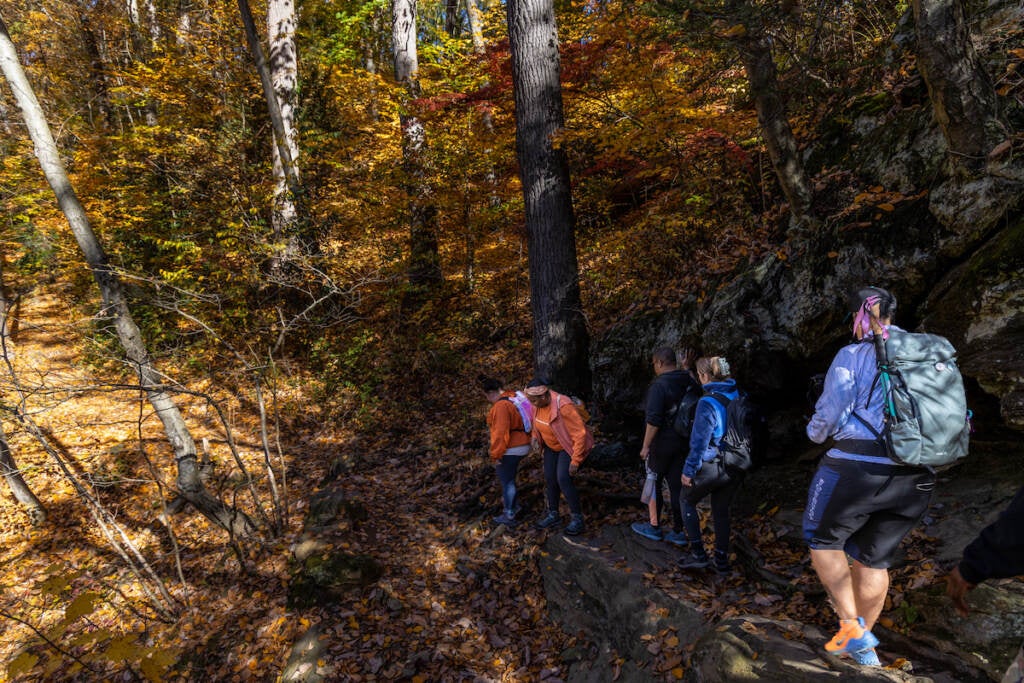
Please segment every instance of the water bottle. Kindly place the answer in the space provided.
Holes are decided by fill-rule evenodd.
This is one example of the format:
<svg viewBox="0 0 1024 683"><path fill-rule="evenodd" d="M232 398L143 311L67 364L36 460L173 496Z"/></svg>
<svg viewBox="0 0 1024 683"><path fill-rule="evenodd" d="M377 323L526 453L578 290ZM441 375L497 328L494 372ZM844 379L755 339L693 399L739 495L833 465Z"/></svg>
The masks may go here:
<svg viewBox="0 0 1024 683"><path fill-rule="evenodd" d="M657 480L658 475L648 468L644 485L641 496L641 502L645 504L649 503L651 499L655 496Z"/></svg>

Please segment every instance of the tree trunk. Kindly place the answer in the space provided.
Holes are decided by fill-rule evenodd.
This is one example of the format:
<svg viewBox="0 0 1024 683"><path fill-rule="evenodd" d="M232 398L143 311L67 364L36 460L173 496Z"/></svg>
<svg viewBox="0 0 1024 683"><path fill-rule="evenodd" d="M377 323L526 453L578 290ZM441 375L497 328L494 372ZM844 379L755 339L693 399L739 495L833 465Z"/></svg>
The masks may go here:
<svg viewBox="0 0 1024 683"><path fill-rule="evenodd" d="M467 15L474 54L479 55L483 55L485 51L485 44L483 38L483 16L476 0L466 0L467 8Z"/></svg>
<svg viewBox="0 0 1024 683"><path fill-rule="evenodd" d="M191 0L179 0L177 10L177 24L175 34L175 42L179 48L186 48L189 46L188 37L192 32L193 26L192 13L193 9Z"/></svg>
<svg viewBox="0 0 1024 683"><path fill-rule="evenodd" d="M273 130L274 144L282 165L282 169L294 202L300 195L300 184L292 155L287 142L290 138L286 129L282 112L258 36L248 0L238 0L238 6L245 32L261 82L267 104Z"/></svg>
<svg viewBox="0 0 1024 683"><path fill-rule="evenodd" d="M46 511L43 505L26 483L11 453L1 421L0 422L0 471L16 500L28 509L28 513L34 525L41 525L46 520Z"/></svg>
<svg viewBox="0 0 1024 683"><path fill-rule="evenodd" d="M145 26L137 0L128 0L127 8L129 21L129 31L132 48L130 56L132 61L147 62L155 47L156 39L159 34L155 7L152 0L145 0ZM157 125L158 121L156 103L147 95L143 108L143 114L146 125L152 127Z"/></svg>
<svg viewBox="0 0 1024 683"><path fill-rule="evenodd" d="M81 22L81 29L84 49L90 63L90 76L95 95L95 103L99 110L101 120L99 128L105 127L111 130L115 125L113 110L110 104L108 76L109 70L105 64L101 54L96 36L87 18ZM95 121L89 122L96 126ZM92 107L90 102L90 112Z"/></svg>
<svg viewBox="0 0 1024 683"><path fill-rule="evenodd" d="M459 14L459 0L445 0L445 30L448 35L453 38L457 38L461 32L461 18ZM472 0L467 1L472 2Z"/></svg>
<svg viewBox="0 0 1024 683"><path fill-rule="evenodd" d="M379 10L375 10L371 16L367 26L360 36L360 43L363 66L367 74L371 75L370 84L370 94L365 103L365 110L372 121L376 122L379 118L378 96L376 86L376 77L378 70L374 36L378 35L381 18Z"/></svg>
<svg viewBox="0 0 1024 683"><path fill-rule="evenodd" d="M296 183L300 183L300 172L298 162L299 151L295 126L295 117L297 74L297 49L295 35L297 16L294 0L269 0L267 14L270 76L273 89L279 105L285 145L273 144L273 172L275 181L274 200L272 214L272 225L275 237L279 240L283 236L294 234L298 221L298 213L292 194L289 190L288 181L279 147L288 147Z"/></svg>
<svg viewBox="0 0 1024 683"><path fill-rule="evenodd" d="M969 173L981 170L991 149L1006 137L1006 131L997 118L996 96L990 79L979 58L971 40L962 0L914 0L913 4L918 43L917 64L927 86L935 118L943 133L949 149L954 167Z"/></svg>
<svg viewBox="0 0 1024 683"><path fill-rule="evenodd" d="M534 321L534 357L536 374L562 390L589 396L591 380L588 358L589 337L582 311L575 240L575 226L567 158L554 144L564 127L557 31L553 0L507 0L507 10L515 107L517 154L524 197L528 243L531 302Z"/></svg>
<svg viewBox="0 0 1024 683"><path fill-rule="evenodd" d="M46 513L44 506L27 484L17 466L7 440L2 418L0 418L0 471L16 500L27 508L34 525L39 525L45 521ZM11 329L8 323L10 319L9 312L13 303L6 280L0 270L0 349L8 369L12 368L8 355L8 341L11 336ZM2 256L0 256L0 267L2 267Z"/></svg>
<svg viewBox="0 0 1024 683"><path fill-rule="evenodd" d="M94 233L83 207L70 183L42 109L22 69L5 23L0 18L0 67L10 86L34 144L38 160L90 268L103 298L103 314L111 318L123 349L138 373L140 383L163 426L176 458L178 473L177 482L182 496L213 521L235 534L245 535L252 532L252 523L244 514L227 507L207 491L199 477L195 443L179 410L172 398L163 388L161 375L152 364L140 332L131 315L120 281L109 265L107 257Z"/></svg>
<svg viewBox="0 0 1024 683"><path fill-rule="evenodd" d="M405 88L400 106L400 123L403 139L403 163L410 202L409 210L410 232L410 255L407 271L410 293L405 302L416 306L443 281L437 236L437 211L430 197L431 190L426 180L425 165L426 139L424 124L414 113L414 100L420 96L418 76L418 60L415 0L392 0L394 69L396 81Z"/></svg>
<svg viewBox="0 0 1024 683"><path fill-rule="evenodd" d="M161 28L156 4L156 0L145 0L145 8L149 31L150 45L151 49L156 49L159 43L161 36Z"/></svg>
<svg viewBox="0 0 1024 683"><path fill-rule="evenodd" d="M483 38L482 13L476 0L466 0L466 9L472 44L473 54L483 58L486 53L486 45ZM501 204L501 197L497 191L498 185L497 173L491 160L494 151L489 142L481 153L487 164L484 181L488 196L489 209L497 209ZM471 292L475 286L474 277L476 231L471 223L470 205L467 199L464 222L467 246L467 260L465 278L468 287ZM489 102L482 107L481 115L484 134L489 141L494 139L494 126L492 109ZM486 79L481 84L481 89L490 88L490 80Z"/></svg>
<svg viewBox="0 0 1024 683"><path fill-rule="evenodd" d="M752 29L736 41L746 70L751 97L754 101L759 122L773 167L783 192L790 206L790 227L796 227L814 221L812 209L812 193L799 154L796 141L787 117L786 107L779 94L776 68L768 39L760 30Z"/></svg>

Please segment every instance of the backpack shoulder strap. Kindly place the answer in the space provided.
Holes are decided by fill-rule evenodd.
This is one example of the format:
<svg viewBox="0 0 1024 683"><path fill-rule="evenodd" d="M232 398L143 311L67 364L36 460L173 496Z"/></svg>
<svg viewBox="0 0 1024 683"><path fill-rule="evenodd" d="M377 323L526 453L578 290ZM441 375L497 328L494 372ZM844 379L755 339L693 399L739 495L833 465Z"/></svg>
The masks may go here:
<svg viewBox="0 0 1024 683"><path fill-rule="evenodd" d="M851 417L855 418L859 421L875 436L877 440L882 441L883 438L880 432L875 429L868 421L861 416L855 410L851 412Z"/></svg>
<svg viewBox="0 0 1024 683"><path fill-rule="evenodd" d="M703 397L711 397L720 404L723 408L727 408L731 401L731 400L722 394L717 392L705 392Z"/></svg>

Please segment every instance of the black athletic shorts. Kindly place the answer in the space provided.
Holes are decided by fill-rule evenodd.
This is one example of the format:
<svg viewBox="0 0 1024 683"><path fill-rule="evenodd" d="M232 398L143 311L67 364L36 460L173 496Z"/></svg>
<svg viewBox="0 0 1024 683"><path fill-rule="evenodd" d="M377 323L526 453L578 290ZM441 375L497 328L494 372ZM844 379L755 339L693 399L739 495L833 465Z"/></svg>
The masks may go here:
<svg viewBox="0 0 1024 683"><path fill-rule="evenodd" d="M867 567L884 568L891 566L895 551L904 537L920 520L928 508L936 476L924 468L868 463L827 457L822 460L810 484L803 522L804 537L812 549L829 549L842 550Z"/></svg>

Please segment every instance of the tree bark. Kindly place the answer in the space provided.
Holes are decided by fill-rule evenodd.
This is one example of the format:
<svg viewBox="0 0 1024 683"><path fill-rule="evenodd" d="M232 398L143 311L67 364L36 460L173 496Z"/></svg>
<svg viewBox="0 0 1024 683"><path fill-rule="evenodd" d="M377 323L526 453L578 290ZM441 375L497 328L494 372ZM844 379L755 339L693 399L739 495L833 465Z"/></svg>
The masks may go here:
<svg viewBox="0 0 1024 683"><path fill-rule="evenodd" d="M300 171L298 163L299 150L295 125L296 90L298 77L295 32L297 21L297 11L293 0L269 0L267 13L270 76L273 90L279 105L285 145L273 144L273 170L275 185L272 215L272 226L276 239L293 233L298 223L298 211L290 191L280 148L286 146L290 155L296 184L300 183Z"/></svg>
<svg viewBox="0 0 1024 683"><path fill-rule="evenodd" d="M410 293L405 302L415 306L440 285L443 280L441 269L437 233L437 211L431 199L431 189L426 180L425 165L426 137L424 124L414 113L414 102L419 96L416 4L415 0L392 0L394 70L396 81L405 88L400 107L400 123L403 139L403 164L407 179L407 188L410 198L409 212L410 232L410 255L407 271Z"/></svg>
<svg viewBox="0 0 1024 683"><path fill-rule="evenodd" d="M175 34L175 42L179 48L184 48L188 47L188 36L192 33L193 27L192 13L193 9L192 4L192 0L179 0L177 10L177 24Z"/></svg>
<svg viewBox="0 0 1024 683"><path fill-rule="evenodd" d="M181 495L211 520L235 534L245 535L252 532L252 523L244 514L227 507L206 490L199 476L195 443L174 400L163 388L163 378L152 363L139 330L131 314L119 279L108 263L108 259L70 182L41 107L19 61L5 23L0 17L0 67L11 88L24 119L44 174L55 195L98 286L103 300L102 314L111 317L121 345L138 374L140 384L161 422L175 455L178 473L177 482Z"/></svg>
<svg viewBox="0 0 1024 683"><path fill-rule="evenodd" d="M799 153L795 137L787 117L786 107L779 93L776 68L769 41L759 29L748 27L748 33L736 40L747 75L750 93L755 104L758 120L774 171L790 207L790 227L800 226L814 221L812 205L813 197Z"/></svg>
<svg viewBox="0 0 1024 683"><path fill-rule="evenodd" d="M300 196L301 188L293 158L287 142L289 138L282 112L258 36L248 0L238 0L238 6L244 29L263 89L274 134L274 144L282 165L282 169L290 192L295 200Z"/></svg>
<svg viewBox="0 0 1024 683"><path fill-rule="evenodd" d="M477 3L477 0L466 0L467 8L467 16L474 54L482 56L485 52L485 45L483 37L483 18L481 10Z"/></svg>
<svg viewBox="0 0 1024 683"><path fill-rule="evenodd" d="M461 30L461 18L459 14L459 0L445 0L445 30L448 35L453 38L457 38L460 34ZM472 0L467 1L472 2Z"/></svg>
<svg viewBox="0 0 1024 683"><path fill-rule="evenodd" d="M34 525L42 524L46 518L46 511L43 505L26 483L11 453L1 421L0 422L0 471L16 500L22 505L26 507Z"/></svg>
<svg viewBox="0 0 1024 683"><path fill-rule="evenodd" d="M1006 137L1006 129L998 120L996 95L990 78L980 60L971 40L962 0L913 0L917 37L917 64L927 86L935 118L946 140L954 167L968 173L982 170L991 149Z"/></svg>
<svg viewBox="0 0 1024 683"><path fill-rule="evenodd" d="M554 144L564 127L557 31L553 0L508 0L506 7L510 42L515 110L517 155L525 206L532 313L534 320L534 357L536 374L562 390L589 397L591 378L588 358L589 338L582 309L575 240L575 223L566 153Z"/></svg>
<svg viewBox="0 0 1024 683"><path fill-rule="evenodd" d="M111 128L115 127L114 113L110 104L108 76L109 71L102 57L96 36L87 17L81 22L81 28L84 50L89 59L91 80L95 94L95 101L100 113L102 127Z"/></svg>
<svg viewBox="0 0 1024 683"><path fill-rule="evenodd" d="M159 28L156 15L156 10L153 0L145 0L145 23L140 12L138 0L128 0L127 7L129 22L129 32L132 48L130 60L146 63L156 46L156 42L159 36ZM143 108L143 115L147 126L156 126L158 122L156 103L147 95Z"/></svg>
<svg viewBox="0 0 1024 683"><path fill-rule="evenodd" d="M377 76L378 68L376 54L375 36L379 34L382 21L382 11L379 7L374 9L367 26L360 38L363 58L363 66L367 73L373 76ZM375 78L370 78L370 95L367 99L366 108L367 113L373 121L377 121L380 116L377 91Z"/></svg>
<svg viewBox="0 0 1024 683"><path fill-rule="evenodd" d="M0 471L16 500L27 508L34 525L39 525L45 521L46 513L44 506L27 484L13 457L7 440L2 418L0 418ZM13 303L4 273L0 270L0 351L9 371L12 367L8 353L8 341L11 337L11 332L9 312ZM0 269L3 266L3 260L0 256Z"/></svg>

